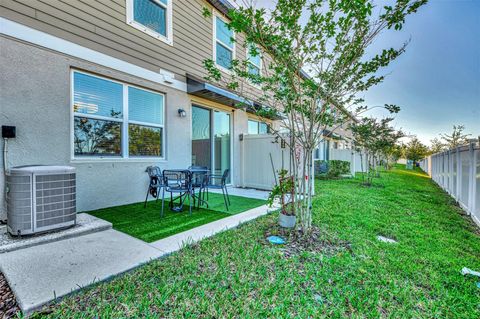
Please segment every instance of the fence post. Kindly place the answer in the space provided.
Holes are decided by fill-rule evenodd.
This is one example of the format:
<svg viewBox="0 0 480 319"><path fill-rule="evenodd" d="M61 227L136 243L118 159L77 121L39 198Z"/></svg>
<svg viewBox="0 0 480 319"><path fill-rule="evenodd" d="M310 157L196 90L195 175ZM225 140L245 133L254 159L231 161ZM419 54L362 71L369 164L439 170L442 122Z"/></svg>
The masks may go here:
<svg viewBox="0 0 480 319"><path fill-rule="evenodd" d="M356 169L356 163L355 152L356 151L352 150L351 155L351 174L354 178L355 177Z"/></svg>
<svg viewBox="0 0 480 319"><path fill-rule="evenodd" d="M473 214L474 213L475 191L475 167L474 148L475 145L473 141L470 141L469 146L469 187L468 206L468 210L467 210L469 214Z"/></svg>
<svg viewBox="0 0 480 319"><path fill-rule="evenodd" d="M453 186L453 155L451 150L448 151L449 157L448 165L449 167L449 183L448 187L450 195L451 195L454 193Z"/></svg>
<svg viewBox="0 0 480 319"><path fill-rule="evenodd" d="M459 152L460 147L456 147L457 173L456 177L457 179L456 191L455 195L455 199L458 201L460 201L461 195L461 190L462 168L460 156L460 150Z"/></svg>
<svg viewBox="0 0 480 319"><path fill-rule="evenodd" d="M478 205L480 205L476 200L477 198L476 193L477 187L480 187L480 185L477 185L477 174L480 174L480 171L477 172L477 163L478 159L477 157L480 152L480 147L478 152L475 151L475 143L473 146L473 177L472 196L473 200L472 203L472 212L473 216L476 216L477 220L480 218L477 214L477 209Z"/></svg>

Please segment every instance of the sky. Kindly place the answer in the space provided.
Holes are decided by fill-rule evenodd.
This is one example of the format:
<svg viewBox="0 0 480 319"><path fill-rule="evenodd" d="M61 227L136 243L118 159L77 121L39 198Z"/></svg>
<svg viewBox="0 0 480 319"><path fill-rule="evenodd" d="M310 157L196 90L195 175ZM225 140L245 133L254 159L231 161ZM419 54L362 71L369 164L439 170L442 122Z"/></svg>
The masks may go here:
<svg viewBox="0 0 480 319"><path fill-rule="evenodd" d="M415 14L408 16L403 29L398 32L388 31L382 34L372 46L372 50L394 47L398 47L404 42L410 39L406 52L381 73L387 75L385 81L359 96L365 98L367 105L374 106L388 104L400 105L401 109L395 120L395 126L410 135L415 135L426 144L441 133L451 133L454 125L465 125L466 133L470 133L474 137L480 136L480 0L431 0ZM272 8L276 1L270 0L256 0L258 6ZM388 116L388 112L377 109L366 114L378 117ZM377 4L382 5L386 1L378 0Z"/></svg>

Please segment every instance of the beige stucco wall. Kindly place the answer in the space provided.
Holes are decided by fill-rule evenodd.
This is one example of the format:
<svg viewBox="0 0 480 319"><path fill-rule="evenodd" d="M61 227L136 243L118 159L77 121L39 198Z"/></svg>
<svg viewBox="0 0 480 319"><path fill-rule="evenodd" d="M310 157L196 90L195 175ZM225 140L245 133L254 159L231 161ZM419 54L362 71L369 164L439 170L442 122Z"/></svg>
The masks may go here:
<svg viewBox="0 0 480 319"><path fill-rule="evenodd" d="M158 165L162 168L185 168L191 164L191 111L192 99L198 99L184 92L123 73L12 39L0 36L0 123L4 125L13 125L17 127L17 137L9 141L8 167L36 164L70 165L77 168L77 210L81 211L141 201L145 196L148 179L144 171L147 165ZM166 99L166 119L165 123L166 145L166 159L160 162L147 159L113 159L83 160L71 159L70 122L70 73L72 68L82 70L165 93ZM231 112L233 128L232 133L232 184L237 185L240 179L240 146L239 135L247 133L248 114L241 110L235 110L203 99L202 105ZM6 219L3 190L0 195L0 219ZM184 108L187 112L187 118L180 118L177 112L179 108ZM0 188L4 188L3 174L0 178ZM3 139L0 145L3 148Z"/></svg>
<svg viewBox="0 0 480 319"><path fill-rule="evenodd" d="M71 165L77 167L77 207L79 211L134 202L142 199L146 189L147 177L144 171L146 166L156 164L163 167L185 167L189 164L190 154L190 125L189 118L180 118L177 114L178 106L186 107L190 104L186 93L149 82L98 66L6 38L0 38L1 74L1 103L0 122L5 125L15 125L17 129L17 137L9 141L8 163L9 167L21 165L43 164ZM70 69L77 68L145 87L165 93L166 97L166 161L158 163L148 159L142 160L102 159L91 161L71 160L70 123Z"/></svg>

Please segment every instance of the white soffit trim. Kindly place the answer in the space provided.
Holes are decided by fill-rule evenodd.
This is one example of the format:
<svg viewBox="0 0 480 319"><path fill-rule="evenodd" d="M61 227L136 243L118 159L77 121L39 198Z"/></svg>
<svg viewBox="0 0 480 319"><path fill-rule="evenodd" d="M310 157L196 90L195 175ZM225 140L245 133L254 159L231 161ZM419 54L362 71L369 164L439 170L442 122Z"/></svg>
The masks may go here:
<svg viewBox="0 0 480 319"><path fill-rule="evenodd" d="M74 43L31 28L4 18L0 17L0 33L18 39L43 47L69 55L78 58L113 69L148 80L167 86L186 92L187 88L187 83L175 79L162 73L157 73L135 65Z"/></svg>

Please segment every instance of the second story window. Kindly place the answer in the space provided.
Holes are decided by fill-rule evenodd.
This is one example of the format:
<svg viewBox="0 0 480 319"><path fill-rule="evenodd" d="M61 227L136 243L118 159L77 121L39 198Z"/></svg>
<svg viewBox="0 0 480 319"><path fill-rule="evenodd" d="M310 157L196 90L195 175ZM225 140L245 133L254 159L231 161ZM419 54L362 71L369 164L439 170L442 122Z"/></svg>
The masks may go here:
<svg viewBox="0 0 480 319"><path fill-rule="evenodd" d="M234 35L233 31L228 28L227 23L218 16L214 16L214 60L217 66L221 68L229 70L232 65L232 61L235 57L235 52L234 43L233 39Z"/></svg>
<svg viewBox="0 0 480 319"><path fill-rule="evenodd" d="M247 48L247 52L248 70L250 74L255 75L260 75L261 73L261 53L259 49L257 47L253 46L248 46Z"/></svg>
<svg viewBox="0 0 480 319"><path fill-rule="evenodd" d="M136 28L171 45L173 44L172 35L172 0L127 0L127 23Z"/></svg>

